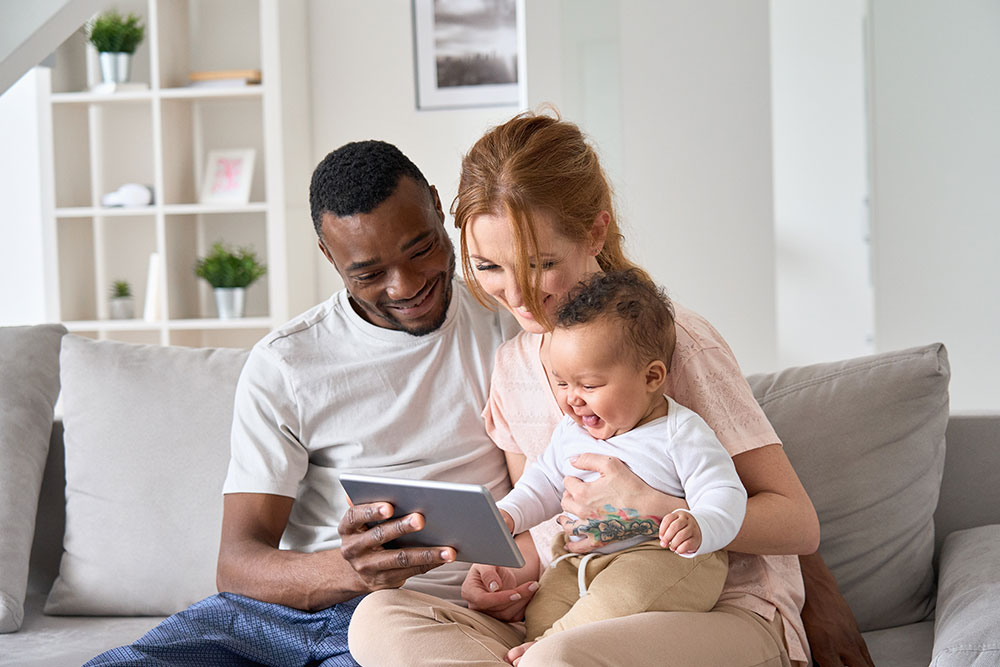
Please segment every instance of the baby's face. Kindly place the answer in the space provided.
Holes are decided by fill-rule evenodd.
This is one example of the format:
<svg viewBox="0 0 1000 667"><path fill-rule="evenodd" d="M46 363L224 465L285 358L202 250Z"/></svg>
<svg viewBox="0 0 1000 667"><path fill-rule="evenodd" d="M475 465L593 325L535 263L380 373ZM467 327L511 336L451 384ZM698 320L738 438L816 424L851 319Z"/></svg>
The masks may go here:
<svg viewBox="0 0 1000 667"><path fill-rule="evenodd" d="M557 399L562 410L597 439L606 439L628 431L640 424L650 411L651 401L659 398L658 388L651 389L647 384L645 369L635 364L629 351L623 348L622 336L615 330L612 322L601 319L590 323L565 329L557 328L553 331L550 346L550 370Z"/></svg>

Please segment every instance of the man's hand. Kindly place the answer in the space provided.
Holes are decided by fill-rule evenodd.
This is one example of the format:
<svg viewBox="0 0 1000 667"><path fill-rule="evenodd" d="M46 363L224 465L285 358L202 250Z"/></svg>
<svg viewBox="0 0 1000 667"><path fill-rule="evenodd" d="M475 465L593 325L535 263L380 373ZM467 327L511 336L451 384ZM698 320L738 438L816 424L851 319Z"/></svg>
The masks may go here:
<svg viewBox="0 0 1000 667"><path fill-rule="evenodd" d="M836 580L818 553L806 556L800 556L800 563L806 592L804 607L801 615L815 664L821 667L875 667L851 610L837 588Z"/></svg>
<svg viewBox="0 0 1000 667"><path fill-rule="evenodd" d="M690 513L683 511L675 511L665 516L660 525L659 536L661 545L680 555L694 554L702 544L702 534L698 522Z"/></svg>
<svg viewBox="0 0 1000 667"><path fill-rule="evenodd" d="M419 513L391 519L393 508L389 503L370 503L350 506L338 526L342 542L340 550L342 556L356 572L362 583L363 592L400 587L409 577L424 573L456 558L455 550L450 547L417 547L401 549L385 549L384 544L401 536L421 530L424 526L424 519ZM384 521L370 527L366 524L376 521Z"/></svg>
<svg viewBox="0 0 1000 667"><path fill-rule="evenodd" d="M517 571L509 568L490 565L474 564L468 573L461 589L462 596L469 604L469 609L482 612L506 622L522 620L525 608L539 586L536 581L527 581L517 586Z"/></svg>

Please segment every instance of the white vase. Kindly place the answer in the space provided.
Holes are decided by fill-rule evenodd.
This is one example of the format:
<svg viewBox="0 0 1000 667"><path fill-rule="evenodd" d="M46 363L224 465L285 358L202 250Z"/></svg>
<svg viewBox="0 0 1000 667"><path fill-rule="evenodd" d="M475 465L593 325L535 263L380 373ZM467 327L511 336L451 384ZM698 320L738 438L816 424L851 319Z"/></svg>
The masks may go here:
<svg viewBox="0 0 1000 667"><path fill-rule="evenodd" d="M134 318L134 301L133 297L112 297L109 302L109 314L110 318L115 320L130 319Z"/></svg>
<svg viewBox="0 0 1000 667"><path fill-rule="evenodd" d="M129 81L132 54L123 52L99 52L99 60L102 79L103 83L124 83Z"/></svg>
<svg viewBox="0 0 1000 667"><path fill-rule="evenodd" d="M243 317L245 308L245 298L246 288L240 287L235 288L214 288L214 292L219 319L234 319Z"/></svg>

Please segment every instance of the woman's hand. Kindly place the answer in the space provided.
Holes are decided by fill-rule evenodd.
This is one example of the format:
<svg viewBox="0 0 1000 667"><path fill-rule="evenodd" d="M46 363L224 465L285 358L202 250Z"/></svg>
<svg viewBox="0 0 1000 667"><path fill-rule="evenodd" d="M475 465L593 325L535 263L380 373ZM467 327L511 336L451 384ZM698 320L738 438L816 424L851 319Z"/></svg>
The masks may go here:
<svg viewBox="0 0 1000 667"><path fill-rule="evenodd" d="M557 519L567 536L574 536L577 541L567 540L566 549L575 553L587 553L608 543L641 535L657 536L661 518L675 509L688 509L687 503L682 499L667 495L650 487L617 458L591 453L579 455L573 462L573 466L583 471L597 472L600 477L587 483L572 475L563 479L565 490L562 499L562 510L582 518L575 520L563 515Z"/></svg>
<svg viewBox="0 0 1000 667"><path fill-rule="evenodd" d="M522 620L524 616L524 610L539 585L536 581L527 581L518 585L518 571L508 568L490 565L474 564L468 573L461 589L462 596L469 604L469 609L482 612L506 622Z"/></svg>

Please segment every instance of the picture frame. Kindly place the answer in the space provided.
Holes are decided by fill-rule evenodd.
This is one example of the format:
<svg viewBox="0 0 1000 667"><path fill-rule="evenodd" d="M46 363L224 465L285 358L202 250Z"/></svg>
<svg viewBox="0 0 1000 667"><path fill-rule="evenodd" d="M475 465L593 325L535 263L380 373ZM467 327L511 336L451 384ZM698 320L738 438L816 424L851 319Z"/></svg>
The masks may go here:
<svg viewBox="0 0 1000 667"><path fill-rule="evenodd" d="M253 174L255 155L255 149L210 150L207 156L199 200L203 204L248 204Z"/></svg>
<svg viewBox="0 0 1000 667"><path fill-rule="evenodd" d="M519 0L412 0L416 94L416 106L418 110L495 106L517 106L520 102L519 64L523 59L520 34L522 17Z"/></svg>

